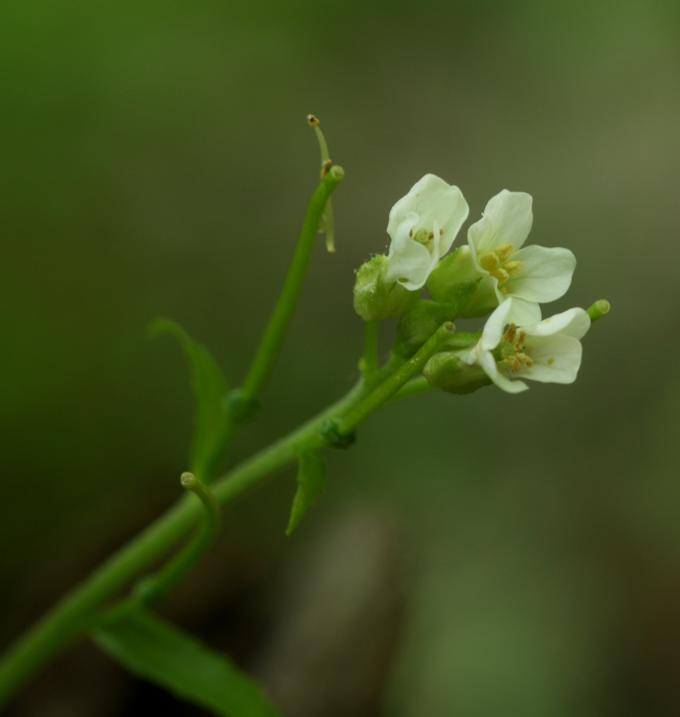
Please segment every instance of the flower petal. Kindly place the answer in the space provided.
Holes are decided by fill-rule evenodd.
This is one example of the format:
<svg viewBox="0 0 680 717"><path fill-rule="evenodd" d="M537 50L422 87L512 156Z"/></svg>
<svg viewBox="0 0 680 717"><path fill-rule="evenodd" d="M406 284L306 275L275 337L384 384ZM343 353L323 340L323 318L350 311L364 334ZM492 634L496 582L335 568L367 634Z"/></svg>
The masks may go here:
<svg viewBox="0 0 680 717"><path fill-rule="evenodd" d="M439 192L433 197L430 205L423 208L420 220L427 228L432 227L438 242L439 256L446 254L452 246L459 231L469 214L469 207L460 189L455 186L447 185L447 189ZM436 230L441 229L441 233Z"/></svg>
<svg viewBox="0 0 680 717"><path fill-rule="evenodd" d="M515 381L511 380L498 370L495 359L490 352L481 352L479 358L479 364L484 371L493 383L503 390L509 393L518 393L528 389L528 387L524 382L519 380Z"/></svg>
<svg viewBox="0 0 680 717"><path fill-rule="evenodd" d="M580 367L582 355L582 347L580 341L572 336L561 333L545 337L528 336L525 344L533 362L532 367L523 367L516 373L519 375L538 382L567 384L575 381Z"/></svg>
<svg viewBox="0 0 680 717"><path fill-rule="evenodd" d="M469 207L460 189L433 174L426 174L409 190L408 194L397 201L390 211L387 229L388 234L393 238L400 225L410 214L415 213L419 219L416 227L432 230L435 220L442 232L438 240L440 256L450 249L457 234L469 213Z"/></svg>
<svg viewBox="0 0 680 717"><path fill-rule="evenodd" d="M498 245L509 244L518 249L523 245L529 234L533 220L531 195L523 192L511 192L505 189L489 200L483 213L482 218L468 229L468 242L473 250L473 257L493 251Z"/></svg>
<svg viewBox="0 0 680 717"><path fill-rule="evenodd" d="M512 308L506 319L506 323L513 323L519 326L534 325L541 320L541 307L536 303L512 297Z"/></svg>
<svg viewBox="0 0 680 717"><path fill-rule="evenodd" d="M417 213L416 208L421 201L424 193L426 197L429 191L438 189L442 180L434 175L430 174L426 174L412 186L408 193L399 199L392 207L389 214L387 231L392 238L401 224L407 217L410 213Z"/></svg>
<svg viewBox="0 0 680 717"><path fill-rule="evenodd" d="M533 302L547 302L555 300L564 295L570 286L577 259L570 250L558 247L550 248L533 245L521 249L513 254L512 259L520 262L520 267L516 274L509 279L503 288L507 294Z"/></svg>
<svg viewBox="0 0 680 717"><path fill-rule="evenodd" d="M481 351L489 351L494 349L500 344L504 329L508 321L508 316L512 311L514 303L512 299L507 299L494 310L487 320L483 329L482 335L479 341L478 346Z"/></svg>
<svg viewBox="0 0 680 717"><path fill-rule="evenodd" d="M417 216L413 214L406 218L394 233L389 249L385 276L388 281L397 281L409 291L419 290L424 284L438 260L438 256L433 256L424 245L412 239L410 233L417 221Z"/></svg>
<svg viewBox="0 0 680 717"><path fill-rule="evenodd" d="M589 329L591 324L591 320L587 312L581 308L576 307L544 319L533 326L526 326L525 330L527 335L541 337L551 336L560 333L579 339L583 337Z"/></svg>
<svg viewBox="0 0 680 717"><path fill-rule="evenodd" d="M456 351L455 353L458 358L464 363L468 365L472 365L478 363L479 353L478 348L474 346L474 348L466 350Z"/></svg>

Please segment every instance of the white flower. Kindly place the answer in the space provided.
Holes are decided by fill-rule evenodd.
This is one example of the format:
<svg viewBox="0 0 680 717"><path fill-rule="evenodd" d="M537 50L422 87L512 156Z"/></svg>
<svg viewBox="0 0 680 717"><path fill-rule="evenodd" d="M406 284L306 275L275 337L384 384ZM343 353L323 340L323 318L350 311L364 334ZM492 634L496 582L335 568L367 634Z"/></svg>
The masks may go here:
<svg viewBox="0 0 680 717"><path fill-rule="evenodd" d="M387 281L397 281L408 290L413 291L420 289L442 256L448 252L469 212L469 208L460 189L431 174L426 174L391 209L387 229L390 239L386 277Z"/></svg>
<svg viewBox="0 0 680 717"><path fill-rule="evenodd" d="M533 220L531 195L523 192L511 192L505 189L489 200L480 220L468 229L468 241L475 267L491 281L499 304L507 297L515 297L512 319L516 322L528 323L538 321L541 316L539 303L553 301L563 296L569 287L576 264L576 260L572 252L563 248L547 248L539 246L522 247L528 237Z"/></svg>
<svg viewBox="0 0 680 717"><path fill-rule="evenodd" d="M571 383L575 381L581 363L582 351L580 340L588 331L591 321L587 312L580 308L573 308L531 325L520 327L507 321L513 309L514 299L506 299L488 318L479 341L471 350L459 353L460 358L469 365L478 364L495 384L506 392L515 393L526 390L528 386L519 379L524 378L546 383Z"/></svg>

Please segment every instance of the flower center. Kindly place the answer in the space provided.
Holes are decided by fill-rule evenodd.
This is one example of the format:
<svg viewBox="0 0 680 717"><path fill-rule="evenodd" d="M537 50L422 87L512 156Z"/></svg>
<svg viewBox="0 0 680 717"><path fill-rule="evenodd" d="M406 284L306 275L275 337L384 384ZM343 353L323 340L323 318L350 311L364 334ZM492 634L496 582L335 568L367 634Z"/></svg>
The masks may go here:
<svg viewBox="0 0 680 717"><path fill-rule="evenodd" d="M434 240L435 232L424 228L420 228L414 232L413 228L409 233L410 238L419 243L423 244L425 247L430 248ZM439 229L438 233L441 237L443 234L443 229Z"/></svg>
<svg viewBox="0 0 680 717"><path fill-rule="evenodd" d="M510 278L515 273L521 268L521 262L510 258L515 250L513 244L502 244L496 247L494 251L482 255L479 260L481 266L492 276L498 280L499 287L502 287Z"/></svg>
<svg viewBox="0 0 680 717"><path fill-rule="evenodd" d="M524 367L529 368L533 366L534 362L527 350L525 345L526 337L526 333L518 329L515 324L509 324L505 329L500 346L500 363L509 368L513 372L517 372Z"/></svg>

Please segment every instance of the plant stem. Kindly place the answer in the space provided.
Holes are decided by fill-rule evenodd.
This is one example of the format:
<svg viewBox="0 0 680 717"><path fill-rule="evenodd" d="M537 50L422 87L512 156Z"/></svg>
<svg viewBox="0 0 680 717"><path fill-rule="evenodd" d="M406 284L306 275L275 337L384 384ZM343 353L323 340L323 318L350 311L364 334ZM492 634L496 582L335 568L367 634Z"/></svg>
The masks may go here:
<svg viewBox="0 0 680 717"><path fill-rule="evenodd" d="M99 610L112 600L144 570L164 555L185 535L201 516L202 505L186 496L148 527L138 537L122 548L92 573L86 581L66 596L8 650L0 664L0 708L45 663L93 625ZM329 419L336 419L341 432L350 432L395 394L422 368L428 359L451 335L453 325L448 323L441 326L412 358L404 363L393 359L375 374L384 380L374 390L360 382L343 398L300 427L251 458L214 483L211 492L221 505L226 505L263 482L268 475L294 461L301 450L318 449L328 444L322 432Z"/></svg>
<svg viewBox="0 0 680 717"><path fill-rule="evenodd" d="M379 346L378 342L379 336L379 325L377 321L373 320L365 321L365 328L364 351L361 364L362 372L366 381L371 381L378 368L379 360Z"/></svg>
<svg viewBox="0 0 680 717"><path fill-rule="evenodd" d="M334 165L324 176L310 200L293 258L282 290L246 377L243 386L245 396L251 400L256 400L278 354L284 334L298 299L309 263L322 214L332 193L345 176L341 167Z"/></svg>
<svg viewBox="0 0 680 717"><path fill-rule="evenodd" d="M330 201L330 196L344 178L344 170L337 164L323 171L320 182L309 201L292 260L282 289L241 387L232 392L232 398L237 398L228 416L221 436L208 461L207 474L209 480L222 462L238 429L245 418L251 414L264 384L268 377L278 354L288 325L298 300L311 257L315 241L324 212Z"/></svg>
<svg viewBox="0 0 680 717"><path fill-rule="evenodd" d="M45 663L89 627L96 616L96 611L118 595L138 574L164 555L185 535L201 516L202 506L190 496L185 496L164 515L151 524L135 539L121 549L93 572L85 582L63 598L60 602L9 649L0 664L0 707ZM359 385L338 402L294 431L245 462L212 485L212 493L221 505L226 505L259 484L272 472L294 461L301 447L322 447L325 442L319 430L327 419L342 412L362 395L362 387Z"/></svg>
<svg viewBox="0 0 680 717"><path fill-rule="evenodd" d="M364 398L359 401L348 410L337 424L336 429L339 435L349 435L363 421L381 405L391 398L413 377L420 372L427 361L451 336L456 327L450 322L446 322L439 327L413 356L403 363L380 384Z"/></svg>
<svg viewBox="0 0 680 717"><path fill-rule="evenodd" d="M192 473L183 473L181 477L182 486L187 490L195 494L200 501L203 508L200 524L194 537L156 573L142 580L133 592L136 598L147 605L153 605L163 600L174 585L187 575L204 554L212 545L219 528L220 518L220 505L210 489Z"/></svg>
<svg viewBox="0 0 680 717"><path fill-rule="evenodd" d="M409 381L393 396L391 400L395 401L415 395L418 395L433 390L433 387L424 376L420 376Z"/></svg>

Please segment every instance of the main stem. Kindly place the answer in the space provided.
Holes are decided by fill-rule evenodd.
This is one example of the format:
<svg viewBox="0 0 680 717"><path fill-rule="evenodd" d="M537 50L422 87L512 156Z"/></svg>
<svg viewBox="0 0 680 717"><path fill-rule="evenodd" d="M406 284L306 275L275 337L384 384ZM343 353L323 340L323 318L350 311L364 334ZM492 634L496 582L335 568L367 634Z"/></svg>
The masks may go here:
<svg viewBox="0 0 680 717"><path fill-rule="evenodd" d="M8 650L0 664L0 706L4 705L15 691L21 687L39 668L87 628L95 616L96 611L107 601L113 599L143 570L160 558L178 542L199 519L202 508L191 496L186 496L164 515L147 527L139 536L96 569L85 582L63 598L59 603ZM357 386L342 399L305 424L244 463L217 481L212 488L213 493L222 506L229 503L261 482L271 473L295 460L300 446L321 448L325 442L321 434L322 425L331 416L342 414L361 394L361 387Z"/></svg>
<svg viewBox="0 0 680 717"><path fill-rule="evenodd" d="M46 662L92 624L97 612L105 602L114 598L142 571L172 548L197 520L202 509L200 505L186 496L164 515L149 526L132 542L120 550L94 572L86 582L65 597L8 651L0 665L0 706ZM222 506L229 503L264 480L271 473L295 460L300 450L321 448L328 444L324 431L329 419L334 419L340 432L349 433L384 403L397 394L400 389L421 370L428 358L449 339L454 327L448 323L441 326L411 359L391 370L391 362L385 367L387 375L377 387L365 387L361 382L342 399L302 426L244 463L217 481L212 488L213 495Z"/></svg>

